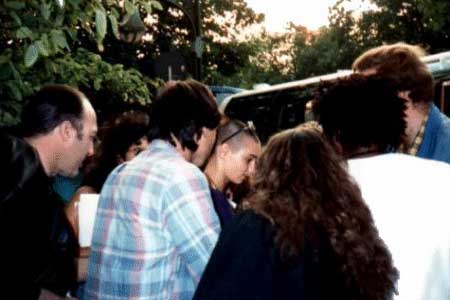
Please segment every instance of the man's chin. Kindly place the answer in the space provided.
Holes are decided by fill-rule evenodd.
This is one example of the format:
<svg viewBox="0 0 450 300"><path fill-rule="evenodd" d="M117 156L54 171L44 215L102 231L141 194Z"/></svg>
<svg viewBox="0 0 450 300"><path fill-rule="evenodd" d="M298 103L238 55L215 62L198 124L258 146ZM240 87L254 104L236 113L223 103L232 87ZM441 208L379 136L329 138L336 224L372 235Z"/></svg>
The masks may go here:
<svg viewBox="0 0 450 300"><path fill-rule="evenodd" d="M60 172L59 175L66 177L73 178L77 176L80 172L78 168L77 170L71 171Z"/></svg>

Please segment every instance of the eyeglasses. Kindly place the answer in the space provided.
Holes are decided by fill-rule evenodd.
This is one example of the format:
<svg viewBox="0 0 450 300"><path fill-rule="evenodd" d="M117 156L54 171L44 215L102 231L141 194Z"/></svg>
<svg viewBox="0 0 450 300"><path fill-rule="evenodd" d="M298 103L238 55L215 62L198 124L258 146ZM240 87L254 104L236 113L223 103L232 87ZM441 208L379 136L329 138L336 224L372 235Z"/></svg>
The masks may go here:
<svg viewBox="0 0 450 300"><path fill-rule="evenodd" d="M220 142L220 144L223 144L232 138L244 131L249 131L253 134L257 133L256 132L256 129L254 124L253 121L247 121L247 125L239 129L235 132L231 134Z"/></svg>

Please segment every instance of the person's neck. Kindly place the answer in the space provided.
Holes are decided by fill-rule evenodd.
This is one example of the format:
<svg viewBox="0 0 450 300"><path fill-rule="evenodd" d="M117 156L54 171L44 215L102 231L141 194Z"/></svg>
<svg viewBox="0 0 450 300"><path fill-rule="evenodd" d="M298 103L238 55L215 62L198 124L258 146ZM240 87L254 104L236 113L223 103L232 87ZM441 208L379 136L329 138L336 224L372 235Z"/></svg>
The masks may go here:
<svg viewBox="0 0 450 300"><path fill-rule="evenodd" d="M360 158L369 157L381 154L378 147L375 145L371 145L373 146L362 147L352 152L347 155L348 159L353 159Z"/></svg>
<svg viewBox="0 0 450 300"><path fill-rule="evenodd" d="M173 144L169 141L167 140L164 141L172 145L175 144L174 146L176 151L187 161L190 162L192 162L192 155L193 155L192 151L187 148L188 147L183 147L178 139L172 134L171 135L171 136Z"/></svg>
<svg viewBox="0 0 450 300"><path fill-rule="evenodd" d="M44 136L38 137L31 137L25 138L26 142L35 149L38 154L41 163L47 176L51 177L56 175L56 169L57 161L56 163L57 156L52 149L53 142L50 137Z"/></svg>
<svg viewBox="0 0 450 300"><path fill-rule="evenodd" d="M205 176L206 176L211 187L215 189L224 192L225 188L228 183L224 176L219 172L219 168L217 167L217 163L214 159L210 159L204 170Z"/></svg>
<svg viewBox="0 0 450 300"><path fill-rule="evenodd" d="M428 115L429 107L428 105L419 103L413 103L409 99L408 107L406 111L406 115L407 127L405 133L405 143L408 148L414 141L423 124L423 122Z"/></svg>

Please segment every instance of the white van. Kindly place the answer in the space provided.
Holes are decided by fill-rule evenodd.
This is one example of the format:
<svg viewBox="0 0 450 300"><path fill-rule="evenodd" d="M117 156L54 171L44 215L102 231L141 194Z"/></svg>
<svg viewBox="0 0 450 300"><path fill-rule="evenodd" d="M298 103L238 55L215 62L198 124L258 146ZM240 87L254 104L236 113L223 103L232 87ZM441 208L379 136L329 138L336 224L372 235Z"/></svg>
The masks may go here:
<svg viewBox="0 0 450 300"><path fill-rule="evenodd" d="M227 116L244 121L253 121L260 137L264 144L271 135L284 129L291 128L309 119L308 105L307 104L313 97L315 89L320 81L332 80L337 78L346 76L351 74L352 70L344 70L334 73L275 85L259 90L246 91L232 95L224 99L220 106L220 110ZM434 101L439 108L448 115L450 115L450 51L424 57L423 60L427 65L433 75L435 82L435 97Z"/></svg>

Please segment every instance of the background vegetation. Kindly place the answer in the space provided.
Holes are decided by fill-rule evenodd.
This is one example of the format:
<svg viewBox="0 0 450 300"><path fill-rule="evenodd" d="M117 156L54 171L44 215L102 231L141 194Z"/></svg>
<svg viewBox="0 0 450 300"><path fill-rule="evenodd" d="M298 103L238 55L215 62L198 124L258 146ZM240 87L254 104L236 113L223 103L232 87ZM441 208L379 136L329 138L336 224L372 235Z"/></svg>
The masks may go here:
<svg viewBox="0 0 450 300"><path fill-rule="evenodd" d="M2 24L0 31L0 125L16 124L25 98L46 83L65 83L80 88L93 102L101 117L125 109L147 107L151 102L156 90L166 78L160 69L165 64L160 60L167 52L182 58L183 77L193 76L195 56L193 49L194 34L191 22L186 14L194 15L193 0L0 0L0 17ZM353 59L367 49L381 44L401 41L422 45L431 53L449 50L450 0L369 0L377 9L359 14L344 9L345 0L339 0L329 13L330 25L311 32L306 27L289 24L285 33L272 34L260 29L264 17L249 8L244 0L201 0L201 10L203 39L205 43L202 65L205 83L213 85L227 85L250 88L257 83L276 83L303 78L350 68Z"/></svg>

